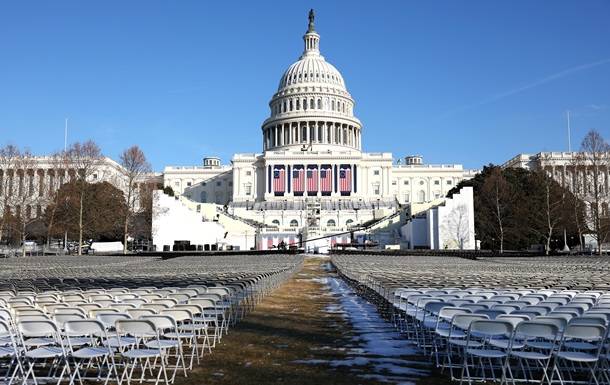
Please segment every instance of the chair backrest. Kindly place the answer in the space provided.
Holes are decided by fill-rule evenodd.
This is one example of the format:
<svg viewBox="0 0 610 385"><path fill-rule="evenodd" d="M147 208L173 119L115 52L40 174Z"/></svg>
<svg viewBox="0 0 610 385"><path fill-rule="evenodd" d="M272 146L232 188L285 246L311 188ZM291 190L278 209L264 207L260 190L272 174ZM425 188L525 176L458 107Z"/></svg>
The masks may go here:
<svg viewBox="0 0 610 385"><path fill-rule="evenodd" d="M438 312L438 316L439 320L451 321L454 316L460 314L471 314L470 310L457 307L445 306Z"/></svg>
<svg viewBox="0 0 610 385"><path fill-rule="evenodd" d="M473 312L475 312L481 310L487 310L490 308L486 305L480 305L477 303L475 304L465 304L460 307L466 309L467 309Z"/></svg>
<svg viewBox="0 0 610 385"><path fill-rule="evenodd" d="M517 325L515 329L515 335L520 337L524 337L528 339L541 338L549 340L557 340L560 334L560 329L555 325L551 323L540 322L536 321L526 321Z"/></svg>
<svg viewBox="0 0 610 385"><path fill-rule="evenodd" d="M80 314L87 315L86 314L85 310L79 307L57 307L59 308L55 308L53 312L50 313L55 315L60 314L74 314L78 313Z"/></svg>
<svg viewBox="0 0 610 385"><path fill-rule="evenodd" d="M521 315L503 314L505 315L500 315L496 317L496 320L500 320L504 321L509 322L515 327L519 324L526 321L528 321L531 319L527 316L525 315Z"/></svg>
<svg viewBox="0 0 610 385"><path fill-rule="evenodd" d="M152 321L143 319L134 320L130 319L120 319L115 322L115 328L119 334L128 334L137 337L143 337L158 336L157 329L155 325Z"/></svg>
<svg viewBox="0 0 610 385"><path fill-rule="evenodd" d="M513 326L511 322L500 320L474 320L471 324L469 328L469 336L484 337L504 336L508 336L512 335L513 330Z"/></svg>
<svg viewBox="0 0 610 385"><path fill-rule="evenodd" d="M535 318L535 322L542 323L551 324L557 327L560 332L561 332L566 329L565 328L568 322L565 318L552 315L548 315L550 316L540 316Z"/></svg>
<svg viewBox="0 0 610 385"><path fill-rule="evenodd" d="M488 316L490 320L492 320L496 319L499 315L502 315L507 314L504 311L495 309L485 309L481 310L478 310L473 313L478 314L483 314Z"/></svg>
<svg viewBox="0 0 610 385"><path fill-rule="evenodd" d="M488 320L488 316L481 314L458 314L453 317L452 321L452 325L457 328L464 330L468 330L472 322L480 320Z"/></svg>
<svg viewBox="0 0 610 385"><path fill-rule="evenodd" d="M176 324L176 320L172 317L168 315L161 315L155 314L157 315L144 315L138 319L143 320L151 321L155 325L156 329L163 330L176 330L177 328Z"/></svg>
<svg viewBox="0 0 610 385"><path fill-rule="evenodd" d="M51 336L56 337L59 333L58 329L56 325L53 321L49 320L27 320L23 321L17 321L17 327L20 333L25 337L46 337Z"/></svg>
<svg viewBox="0 0 610 385"><path fill-rule="evenodd" d="M130 315L126 313L118 313L113 312L109 313L97 313L96 318L108 329L113 329L117 320L124 320L131 319Z"/></svg>
<svg viewBox="0 0 610 385"><path fill-rule="evenodd" d="M86 318L83 314L79 313L65 314L60 314L55 314L54 318L59 329L63 330L65 327L65 323L69 321L80 320L82 320Z"/></svg>
<svg viewBox="0 0 610 385"><path fill-rule="evenodd" d="M188 303L191 304L195 304L200 306L204 309L215 308L216 304L214 300L205 298L191 298Z"/></svg>
<svg viewBox="0 0 610 385"><path fill-rule="evenodd" d="M133 319L137 319L145 315L153 315L157 313L155 310L151 309L144 309L139 308L135 309L127 309L126 313L130 315Z"/></svg>
<svg viewBox="0 0 610 385"><path fill-rule="evenodd" d="M604 318L583 316L581 317L576 317L571 319L568 323L568 325L597 325L605 327L606 325L606 321Z"/></svg>
<svg viewBox="0 0 610 385"><path fill-rule="evenodd" d="M602 326L596 325L584 325L574 324L572 325L568 325L564 331L563 336L563 341L572 340L578 340L585 341L591 343L595 343L599 344L599 349L603 343L606 333L606 328ZM573 349L578 350L578 347L574 345L568 345L566 349L573 350ZM585 350L591 350L588 346Z"/></svg>
<svg viewBox="0 0 610 385"><path fill-rule="evenodd" d="M99 320L85 319L81 320L74 320L66 321L64 325L64 331L67 336L92 336L101 337L105 336L105 326Z"/></svg>
<svg viewBox="0 0 610 385"><path fill-rule="evenodd" d="M161 313L163 315L169 316L171 317L177 322L189 321L193 319L193 314L190 310L186 309L177 308L174 308L170 309L162 310Z"/></svg>

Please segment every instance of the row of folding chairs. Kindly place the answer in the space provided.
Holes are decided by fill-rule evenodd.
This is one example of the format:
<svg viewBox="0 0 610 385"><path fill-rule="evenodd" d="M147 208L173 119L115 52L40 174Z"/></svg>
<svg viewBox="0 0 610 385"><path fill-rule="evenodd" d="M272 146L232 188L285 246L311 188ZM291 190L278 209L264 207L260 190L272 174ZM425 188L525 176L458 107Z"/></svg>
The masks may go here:
<svg viewBox="0 0 610 385"><path fill-rule="evenodd" d="M342 275L392 320L397 329L421 348L422 354L429 355L440 369L449 373L452 379L464 382L495 381L503 383L542 383L555 384L590 383L610 384L608 322L610 318L610 294L608 287L610 264L608 258L500 258L471 261L445 257L332 256L332 262Z"/></svg>
<svg viewBox="0 0 610 385"><path fill-rule="evenodd" d="M298 270L299 264L294 264L288 268L267 272L241 286L209 286L116 288L59 291L51 290L43 292L7 290L0 293L0 365L0 374L6 382L51 381L56 382L67 381L71 384L85 380L117 383L147 380L169 384L180 374L185 376L199 362L205 353L209 354L233 324L242 318L266 295Z"/></svg>

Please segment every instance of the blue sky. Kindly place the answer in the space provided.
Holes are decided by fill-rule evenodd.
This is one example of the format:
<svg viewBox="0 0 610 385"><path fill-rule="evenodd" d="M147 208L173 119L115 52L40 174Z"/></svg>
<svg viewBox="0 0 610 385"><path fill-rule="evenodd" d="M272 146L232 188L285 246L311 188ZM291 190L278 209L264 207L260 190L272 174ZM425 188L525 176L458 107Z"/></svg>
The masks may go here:
<svg viewBox="0 0 610 385"><path fill-rule="evenodd" d="M0 7L0 145L12 143L42 154L62 149L64 118L69 117L69 141L95 139L107 155L116 159L123 149L137 142L159 172L166 165L198 165L204 155L219 155L227 163L235 152L261 152L260 125L269 114L268 103L284 70L301 54L308 9L314 7L323 56L340 70L356 103L355 113L363 123L363 145L366 152L389 151L396 157L418 152L429 163L461 163L472 169L487 163L501 163L520 152L567 149L565 110L572 110L572 142L576 148L587 131L594 128L610 139L610 0L417 1L118 1L56 1L4 1Z"/></svg>

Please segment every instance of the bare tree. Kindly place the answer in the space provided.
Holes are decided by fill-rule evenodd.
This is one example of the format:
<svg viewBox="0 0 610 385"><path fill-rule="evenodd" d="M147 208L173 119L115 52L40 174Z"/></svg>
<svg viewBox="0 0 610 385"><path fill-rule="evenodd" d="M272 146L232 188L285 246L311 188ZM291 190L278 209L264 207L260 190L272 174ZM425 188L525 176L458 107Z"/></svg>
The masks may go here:
<svg viewBox="0 0 610 385"><path fill-rule="evenodd" d="M4 233L8 224L8 221L11 208L11 203L10 201L13 197L15 187L16 169L17 171L16 165L21 154L21 151L15 145L6 145L0 149L0 231L0 241L2 241Z"/></svg>
<svg viewBox="0 0 610 385"><path fill-rule="evenodd" d="M141 197L139 191L139 187L144 181L145 176L151 172L151 167L142 150L136 145L124 150L120 157L120 163L123 167L123 171L125 179L125 187L127 208L124 221L124 254L127 254L127 246L130 227L133 218L141 209Z"/></svg>
<svg viewBox="0 0 610 385"><path fill-rule="evenodd" d="M503 252L510 206L510 186L503 175L500 167L494 167L490 172L490 176L486 178L481 188L481 201L484 205L483 210L487 210L492 214L493 220L490 225L499 242L499 253Z"/></svg>
<svg viewBox="0 0 610 385"><path fill-rule="evenodd" d="M445 233L451 237L450 239L460 250L464 250L465 242L470 238L468 205L464 204L459 204L451 209L446 218L446 222L442 226Z"/></svg>
<svg viewBox="0 0 610 385"><path fill-rule="evenodd" d="M607 240L610 229L608 217L607 207L609 199L609 179L608 181L610 166L610 146L597 131L591 130L582 141L580 151L577 155L578 162L581 166L583 172L584 192L583 197L587 207L586 217L588 226L597 244L597 251L601 255L603 247L603 243Z"/></svg>
<svg viewBox="0 0 610 385"><path fill-rule="evenodd" d="M531 207L527 207L527 213L524 213L528 219L529 226L533 233L543 238L545 242L545 254L548 255L550 251L552 238L565 217L564 212L565 204L564 200L565 196L565 190L543 170L541 169L536 171L532 174L530 186L535 190L530 192Z"/></svg>
<svg viewBox="0 0 610 385"><path fill-rule="evenodd" d="M74 171L72 175L75 179L78 185L79 207L79 236L78 255L82 255L83 233L83 210L85 197L87 190L87 182L102 179L100 174L102 170L101 166L103 161L103 156L99 147L95 142L89 140L83 143L78 142L71 145L64 154L65 158L65 163L68 167L72 167Z"/></svg>
<svg viewBox="0 0 610 385"><path fill-rule="evenodd" d="M55 229L56 223L56 216L57 208L61 206L59 200L64 199L64 196L58 193L60 185L57 179L59 172L64 172L69 166L67 163L68 159L63 152L58 152L50 155L50 162L52 165L53 178L49 180L48 193L49 196L47 210L45 214L47 222L47 233L46 237L47 241L47 246L50 246L50 241Z"/></svg>

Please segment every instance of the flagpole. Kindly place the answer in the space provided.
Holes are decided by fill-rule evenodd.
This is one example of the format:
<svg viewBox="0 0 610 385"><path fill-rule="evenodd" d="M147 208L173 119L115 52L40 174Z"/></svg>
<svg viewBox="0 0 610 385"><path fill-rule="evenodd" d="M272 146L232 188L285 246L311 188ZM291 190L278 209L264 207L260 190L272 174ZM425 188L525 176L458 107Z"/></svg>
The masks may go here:
<svg viewBox="0 0 610 385"><path fill-rule="evenodd" d="M64 152L68 151L67 150L67 141L68 123L68 118L65 118L65 122L64 137Z"/></svg>
<svg viewBox="0 0 610 385"><path fill-rule="evenodd" d="M570 117L570 112L568 109L566 113L567 115L567 124L568 142L568 148L569 152L572 152L571 147L571 136Z"/></svg>

